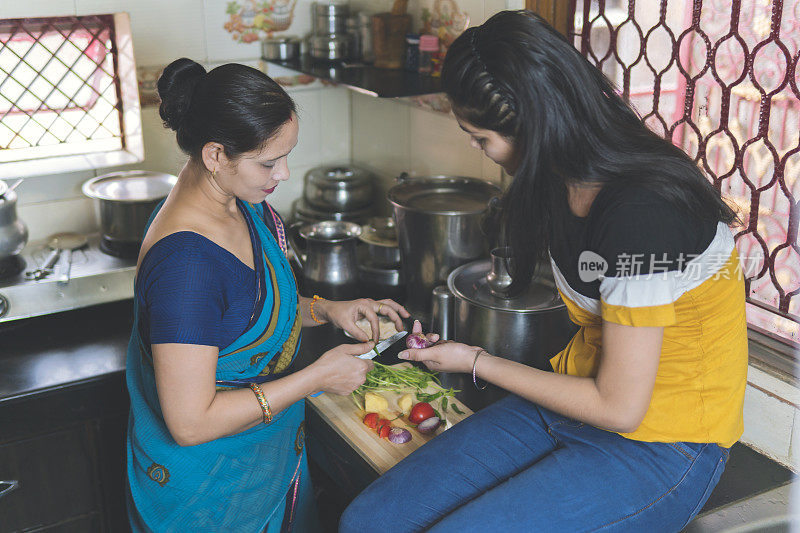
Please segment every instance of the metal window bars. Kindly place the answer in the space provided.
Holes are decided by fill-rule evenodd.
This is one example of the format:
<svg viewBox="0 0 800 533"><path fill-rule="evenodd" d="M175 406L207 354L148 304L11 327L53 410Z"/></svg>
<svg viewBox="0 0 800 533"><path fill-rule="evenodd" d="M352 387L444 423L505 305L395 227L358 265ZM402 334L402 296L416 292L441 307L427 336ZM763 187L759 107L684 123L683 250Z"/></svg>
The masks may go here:
<svg viewBox="0 0 800 533"><path fill-rule="evenodd" d="M53 155L84 153L125 148L113 15L85 16L0 20L0 162L15 161Z"/></svg>
<svg viewBox="0 0 800 533"><path fill-rule="evenodd" d="M797 348L800 337L800 250L798 246L798 223L800 219L800 68L800 0L577 0L574 39L582 54L611 78L652 129L667 137L694 157L724 197L737 206L744 225L734 229L746 279L748 325Z"/></svg>

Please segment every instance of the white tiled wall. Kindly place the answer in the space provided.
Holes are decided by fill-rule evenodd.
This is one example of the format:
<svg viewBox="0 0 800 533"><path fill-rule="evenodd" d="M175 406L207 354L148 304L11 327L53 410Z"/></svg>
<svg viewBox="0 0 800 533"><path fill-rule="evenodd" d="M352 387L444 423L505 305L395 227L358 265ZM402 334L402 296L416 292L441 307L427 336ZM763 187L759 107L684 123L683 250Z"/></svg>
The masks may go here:
<svg viewBox="0 0 800 533"><path fill-rule="evenodd" d="M800 468L800 389L757 368L750 366L748 374L748 385L745 396L744 417L745 429L741 441L797 472Z"/></svg>

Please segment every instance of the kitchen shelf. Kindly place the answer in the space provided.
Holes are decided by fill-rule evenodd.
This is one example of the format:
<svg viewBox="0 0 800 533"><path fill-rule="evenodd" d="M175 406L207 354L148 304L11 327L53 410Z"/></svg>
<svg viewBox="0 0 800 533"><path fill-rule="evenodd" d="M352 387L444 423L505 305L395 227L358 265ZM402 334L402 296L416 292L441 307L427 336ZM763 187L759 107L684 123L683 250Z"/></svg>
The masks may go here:
<svg viewBox="0 0 800 533"><path fill-rule="evenodd" d="M324 80L345 86L355 91L377 97L386 98L393 98L415 96L442 92L441 78L403 70L381 69L364 65L351 65L345 66L340 63L327 63L316 60L307 55L303 55L299 60L291 61L266 61L270 63Z"/></svg>

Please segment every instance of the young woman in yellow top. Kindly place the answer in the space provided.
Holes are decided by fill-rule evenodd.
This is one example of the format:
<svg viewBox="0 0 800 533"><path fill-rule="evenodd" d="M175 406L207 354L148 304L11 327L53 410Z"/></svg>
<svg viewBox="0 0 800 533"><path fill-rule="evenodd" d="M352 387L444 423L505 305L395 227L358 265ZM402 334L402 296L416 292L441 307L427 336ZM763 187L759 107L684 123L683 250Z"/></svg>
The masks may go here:
<svg viewBox="0 0 800 533"><path fill-rule="evenodd" d="M393 520L382 522L382 531L679 531L700 510L724 469L729 447L740 437L747 366L747 346L743 279L729 226L736 218L689 156L649 130L608 81L571 44L536 15L523 11L499 13L481 26L468 29L451 47L444 63L443 82L459 123L479 149L514 176L503 209L505 234L514 253L513 276L517 290L528 285L537 262L548 261L571 317L580 328L565 348L551 359L554 372L545 372L489 354L481 348L453 342L400 354L436 370L468 373L508 390L511 395L468 418L407 458L357 497L342 517L343 532L363 530L379 510Z"/></svg>

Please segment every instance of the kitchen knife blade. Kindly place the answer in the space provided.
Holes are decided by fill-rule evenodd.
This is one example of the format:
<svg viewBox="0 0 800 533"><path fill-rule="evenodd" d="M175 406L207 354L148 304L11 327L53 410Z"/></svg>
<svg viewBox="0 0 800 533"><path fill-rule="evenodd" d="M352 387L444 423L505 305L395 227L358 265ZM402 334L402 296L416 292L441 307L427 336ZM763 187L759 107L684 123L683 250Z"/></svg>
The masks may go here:
<svg viewBox="0 0 800 533"><path fill-rule="evenodd" d="M373 349L363 354L357 356L358 358L365 359L372 359L384 351L389 347L399 340L403 338L407 333L407 331L401 331L396 333L390 337L384 340L379 342Z"/></svg>

